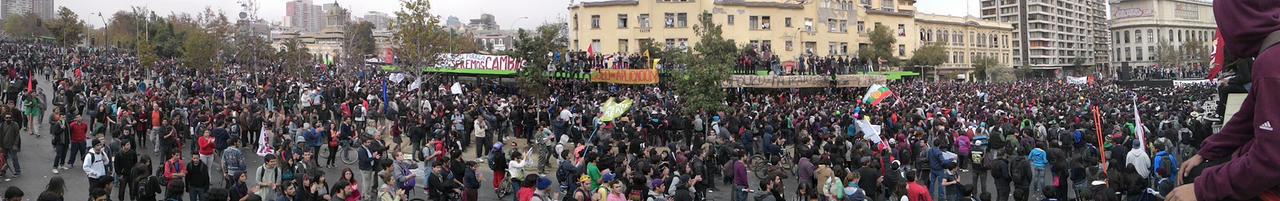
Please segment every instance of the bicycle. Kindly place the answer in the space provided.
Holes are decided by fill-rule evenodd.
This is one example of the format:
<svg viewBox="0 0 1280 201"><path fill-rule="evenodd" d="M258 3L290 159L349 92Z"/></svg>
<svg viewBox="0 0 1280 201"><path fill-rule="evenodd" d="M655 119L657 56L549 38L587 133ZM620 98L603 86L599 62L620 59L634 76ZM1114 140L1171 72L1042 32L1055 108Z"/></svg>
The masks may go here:
<svg viewBox="0 0 1280 201"><path fill-rule="evenodd" d="M500 199L503 198L509 194L511 194L513 189L512 188L510 184L512 184L509 182L514 182L512 178L506 178L508 179L503 179L503 181L499 184L498 188L495 188L495 192L496 196Z"/></svg>
<svg viewBox="0 0 1280 201"><path fill-rule="evenodd" d="M764 179L771 171L775 166L784 170L793 168L795 166L791 163L792 159L791 154L783 153L775 155L754 155L749 160L749 169L755 172L756 179Z"/></svg>

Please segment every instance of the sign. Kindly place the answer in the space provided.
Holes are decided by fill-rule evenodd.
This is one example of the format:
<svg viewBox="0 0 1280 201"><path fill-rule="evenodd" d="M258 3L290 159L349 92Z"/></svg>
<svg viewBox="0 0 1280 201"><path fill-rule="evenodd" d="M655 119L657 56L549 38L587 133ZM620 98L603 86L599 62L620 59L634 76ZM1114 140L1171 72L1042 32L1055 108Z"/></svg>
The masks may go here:
<svg viewBox="0 0 1280 201"><path fill-rule="evenodd" d="M405 77L405 75L401 73L395 73L390 75L389 74L388 79L391 81L396 83L400 83Z"/></svg>
<svg viewBox="0 0 1280 201"><path fill-rule="evenodd" d="M1071 84L1088 84L1088 78L1086 77L1080 77L1070 76L1066 76L1066 83Z"/></svg>
<svg viewBox="0 0 1280 201"><path fill-rule="evenodd" d="M1117 9L1113 14L1113 20L1124 19L1138 17L1145 17L1154 16L1155 11L1151 9L1130 8L1126 9Z"/></svg>
<svg viewBox="0 0 1280 201"><path fill-rule="evenodd" d="M608 122L612 121L616 118L622 116L625 111L628 110L632 103L632 100L628 99L620 102L615 102L613 98L609 98L602 106L602 115L599 120L603 122Z"/></svg>
<svg viewBox="0 0 1280 201"><path fill-rule="evenodd" d="M1197 86L1212 85L1217 83L1212 79L1200 79L1198 80L1174 80L1172 81L1174 86Z"/></svg>
<svg viewBox="0 0 1280 201"><path fill-rule="evenodd" d="M868 87L876 84L880 84L882 85L886 83L887 77L886 75L836 75L837 86L842 88L849 87Z"/></svg>
<svg viewBox="0 0 1280 201"><path fill-rule="evenodd" d="M807 88L832 87L832 81L830 76L771 76L749 75L733 75L729 80L724 82L722 86L728 88ZM886 75L840 75L835 77L834 87L866 87L875 84L881 84L885 83Z"/></svg>
<svg viewBox="0 0 1280 201"><path fill-rule="evenodd" d="M270 143L265 142L270 142L270 135L267 128L263 127L260 133L264 133L260 137L259 141L264 143L260 143L259 147L256 150L256 154L260 156L264 156L275 153Z"/></svg>
<svg viewBox="0 0 1280 201"><path fill-rule="evenodd" d="M604 82L616 84L654 84L658 83L659 79L656 69L602 69L593 71L589 82Z"/></svg>
<svg viewBox="0 0 1280 201"><path fill-rule="evenodd" d="M440 62L434 67L438 68L461 69L493 70L514 71L519 70L524 66L524 61L514 58L506 56L502 56L475 54L467 53L469 54L442 54L439 56Z"/></svg>

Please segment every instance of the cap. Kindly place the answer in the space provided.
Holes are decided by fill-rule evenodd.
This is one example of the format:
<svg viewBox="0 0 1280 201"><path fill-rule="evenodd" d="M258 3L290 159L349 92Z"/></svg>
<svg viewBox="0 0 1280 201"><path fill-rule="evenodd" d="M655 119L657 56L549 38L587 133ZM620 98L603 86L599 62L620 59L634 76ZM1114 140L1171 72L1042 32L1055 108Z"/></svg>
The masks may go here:
<svg viewBox="0 0 1280 201"><path fill-rule="evenodd" d="M650 189L656 189L662 186L664 182L664 181L660 179L656 179L650 183Z"/></svg>
<svg viewBox="0 0 1280 201"><path fill-rule="evenodd" d="M547 178L543 177L539 177L537 180L537 189L540 190L544 190L551 186L552 182Z"/></svg>
<svg viewBox="0 0 1280 201"><path fill-rule="evenodd" d="M602 175L602 179L601 179L600 183L605 183L609 182L614 179L615 175L611 173L607 174Z"/></svg>

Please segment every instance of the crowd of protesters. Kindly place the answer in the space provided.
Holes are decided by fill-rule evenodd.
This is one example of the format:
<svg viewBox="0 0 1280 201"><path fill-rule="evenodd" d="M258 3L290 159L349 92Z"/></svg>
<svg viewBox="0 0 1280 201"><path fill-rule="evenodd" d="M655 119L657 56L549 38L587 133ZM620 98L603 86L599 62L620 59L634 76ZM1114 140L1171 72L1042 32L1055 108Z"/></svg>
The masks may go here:
<svg viewBox="0 0 1280 201"><path fill-rule="evenodd" d="M865 88L811 89L725 89L727 96L719 110L687 111L668 83L634 86L591 83L578 79L554 79L547 88L548 96L533 96L508 84L480 79L464 87L450 76L434 75L407 78L373 68L319 66L304 73L287 71L279 61L258 65L221 63L213 70L191 71L172 59L144 65L131 52L109 48L57 47L44 41L0 41L0 67L7 71L0 111L0 148L7 161L0 173L8 181L22 176L18 158L39 154L23 152L23 138L49 142L55 149L54 158L50 172L84 171L88 184L67 183L61 175L53 175L44 189L5 188L4 200L22 200L26 191L42 190L37 200L62 200L65 194L87 193L92 200L285 200L402 201L417 198L432 200L479 200L482 186L492 186L499 198L519 201L544 200L661 201L712 200L713 193L730 194L733 201L760 200L1153 200L1186 196L1183 174L1206 159L1221 160L1237 147L1246 146L1245 162L1231 161L1195 181L1223 184L1233 181L1267 185L1275 181L1238 181L1241 173L1269 166L1244 164L1266 162L1265 135L1253 144L1253 132L1271 132L1270 122L1256 126L1237 117L1219 134L1212 133L1216 92L1212 86L1150 87L1121 86L1105 80L1083 86L1045 80L1004 83L890 81L886 86L894 95L866 100ZM858 59L810 57L797 64L798 69L779 70L776 57L766 51L739 57L739 70L769 69L787 74L825 74L858 72ZM611 65L632 68L650 63L638 55L611 58L579 54L553 55L557 65L578 73ZM1263 194L1225 185L1191 186L1204 199L1246 199ZM1274 96L1249 96L1241 113L1271 112ZM1241 15L1275 16L1275 8L1243 9L1240 1L1222 0L1215 9L1248 10ZM601 115L606 99L632 100L631 106L616 118ZM1254 93L1273 93L1274 75L1255 73ZM1233 29L1223 32L1236 38L1262 39ZM67 192L68 185L89 185L88 192ZM261 155L261 164L249 164L246 155ZM1262 50L1245 49L1232 52L1258 56ZM334 162L346 159L351 150L356 156L352 164ZM754 156L767 158L765 164L751 160ZM340 175L326 175L325 170L340 170Z"/></svg>

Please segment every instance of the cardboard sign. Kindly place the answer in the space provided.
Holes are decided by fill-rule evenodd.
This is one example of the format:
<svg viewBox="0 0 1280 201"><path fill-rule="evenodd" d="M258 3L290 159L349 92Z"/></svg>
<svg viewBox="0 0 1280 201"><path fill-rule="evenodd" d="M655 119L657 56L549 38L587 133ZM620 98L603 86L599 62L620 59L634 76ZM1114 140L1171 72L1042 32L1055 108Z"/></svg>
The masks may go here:
<svg viewBox="0 0 1280 201"><path fill-rule="evenodd" d="M728 88L806 88L833 87L866 87L875 84L881 84L885 83L887 76L883 75L843 75L835 76L834 84L831 76L770 76L748 75L733 75L730 79L724 82L722 86Z"/></svg>
<svg viewBox="0 0 1280 201"><path fill-rule="evenodd" d="M654 84L658 83L659 79L656 69L604 69L600 70L596 70L591 74L590 82L604 82L616 84Z"/></svg>

